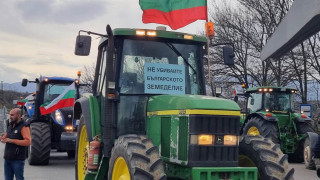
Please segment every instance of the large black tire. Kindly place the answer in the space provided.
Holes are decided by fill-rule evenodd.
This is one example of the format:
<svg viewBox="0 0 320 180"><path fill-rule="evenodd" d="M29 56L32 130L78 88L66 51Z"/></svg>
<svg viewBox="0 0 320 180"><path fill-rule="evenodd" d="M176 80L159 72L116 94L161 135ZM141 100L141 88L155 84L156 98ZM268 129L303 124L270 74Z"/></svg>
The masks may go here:
<svg viewBox="0 0 320 180"><path fill-rule="evenodd" d="M244 167L258 167L259 180L269 180L273 179L280 180L293 180L294 169L289 167L287 159L287 155L283 154L279 147L279 145L274 143L269 139L265 138L261 136L256 136L247 135L240 137L239 148L239 166Z"/></svg>
<svg viewBox="0 0 320 180"><path fill-rule="evenodd" d="M309 160L306 160L305 157L305 138L298 143L298 147L297 148L293 154L289 154L289 162L301 163L302 162L308 162ZM297 123L296 122L297 133L300 135L304 134L308 132L316 132L316 131L312 125L311 123L307 122L301 122ZM313 160L311 159L310 159L312 165ZM310 166L306 164L304 164L307 166Z"/></svg>
<svg viewBox="0 0 320 180"><path fill-rule="evenodd" d="M35 122L36 123L31 123L30 127L31 137L31 144L28 153L28 161L30 165L48 165L50 157L51 145L51 134L49 125L47 123Z"/></svg>
<svg viewBox="0 0 320 180"><path fill-rule="evenodd" d="M270 138L275 144L279 143L279 134L278 127L276 122L270 122L261 118L262 117L251 117L244 126L243 131L243 135L255 135L257 134L252 134L250 133L250 129L255 128L259 131L259 134L257 135L260 135L266 138Z"/></svg>
<svg viewBox="0 0 320 180"><path fill-rule="evenodd" d="M309 169L316 169L316 167L313 157L313 153L310 146L310 141L309 137L308 137L304 139L304 149L303 153L304 157L304 163L306 168Z"/></svg>
<svg viewBox="0 0 320 180"><path fill-rule="evenodd" d="M116 176L114 172L124 169L117 169L117 164L118 160L124 160L130 176L130 179L135 180L165 180L167 179L163 169L163 164L161 159L159 155L158 148L154 146L152 140L147 138L146 136L138 135L125 135L119 137L116 141L114 146L112 150L111 157L109 163L108 179L112 179L112 176ZM124 165L120 167L126 167Z"/></svg>

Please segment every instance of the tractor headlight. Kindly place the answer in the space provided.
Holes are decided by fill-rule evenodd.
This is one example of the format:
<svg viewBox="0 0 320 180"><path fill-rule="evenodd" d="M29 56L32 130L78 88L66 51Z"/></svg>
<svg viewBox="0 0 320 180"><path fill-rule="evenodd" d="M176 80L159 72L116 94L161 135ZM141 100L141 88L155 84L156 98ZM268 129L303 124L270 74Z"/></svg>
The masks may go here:
<svg viewBox="0 0 320 180"><path fill-rule="evenodd" d="M190 144L205 145L212 145L214 144L215 136L213 135L204 134L201 134L197 135L191 135L190 140Z"/></svg>
<svg viewBox="0 0 320 180"><path fill-rule="evenodd" d="M211 145L220 144L219 142L222 144L222 139L223 141L223 145L228 146L235 146L239 144L239 140L238 136L234 135L225 135L220 137L221 141L219 141L216 142L216 136L214 135L200 134L198 135L191 135L190 138L190 144L195 145Z"/></svg>
<svg viewBox="0 0 320 180"><path fill-rule="evenodd" d="M234 135L225 135L224 138L224 145L229 146L233 146L238 145L238 137Z"/></svg>
<svg viewBox="0 0 320 180"><path fill-rule="evenodd" d="M55 112L55 116L54 121L58 124L64 126L62 125L66 125L65 124L62 112L60 110L56 110Z"/></svg>
<svg viewBox="0 0 320 180"><path fill-rule="evenodd" d="M74 127L72 126L65 126L65 130L69 131L73 131Z"/></svg>
<svg viewBox="0 0 320 180"><path fill-rule="evenodd" d="M212 145L213 143L214 136L212 135L198 135L198 144L201 145Z"/></svg>

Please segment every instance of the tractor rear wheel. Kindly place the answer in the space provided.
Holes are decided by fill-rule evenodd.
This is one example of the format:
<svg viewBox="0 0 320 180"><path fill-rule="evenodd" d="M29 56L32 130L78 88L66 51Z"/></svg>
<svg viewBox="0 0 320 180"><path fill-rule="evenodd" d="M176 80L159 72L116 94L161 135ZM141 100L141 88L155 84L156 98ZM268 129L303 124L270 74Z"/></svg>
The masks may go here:
<svg viewBox="0 0 320 180"><path fill-rule="evenodd" d="M305 151L309 151L307 150L305 150L305 138L298 143L298 147L297 148L293 154L289 154L289 162L301 163L302 162L307 162L309 161L305 160ZM300 123L296 123L297 133L300 135L306 134L308 132L316 132L316 131L312 125L311 123L307 122L302 122ZM308 165L306 164L305 164L306 166ZM311 161L313 161L312 159Z"/></svg>
<svg viewBox="0 0 320 180"><path fill-rule="evenodd" d="M306 168L309 169L316 169L315 163L313 158L313 154L310 146L310 141L309 137L308 137L304 139L304 153L303 151L304 159L304 163Z"/></svg>
<svg viewBox="0 0 320 180"><path fill-rule="evenodd" d="M116 141L113 147L109 163L108 179L111 180L125 179L140 180L163 180L167 179L163 169L163 165L159 155L158 148L154 146L152 140L147 138L146 136L136 135L125 135L119 137Z"/></svg>
<svg viewBox="0 0 320 180"><path fill-rule="evenodd" d="M293 180L294 169L289 167L287 159L287 155L283 154L279 147L279 145L274 143L269 139L259 136L244 135L240 138L239 147L239 166L244 167L257 167L258 169L259 179L262 180L276 179L283 180Z"/></svg>
<svg viewBox="0 0 320 180"><path fill-rule="evenodd" d="M269 138L275 143L279 143L279 136L278 127L276 122L270 122L265 120L260 117L252 117L254 118L250 118L244 126L243 131L243 135L260 135L264 137Z"/></svg>
<svg viewBox="0 0 320 180"><path fill-rule="evenodd" d="M34 122L36 123L31 123L30 127L31 137L31 143L30 147L28 151L28 161L30 165L46 165L49 163L51 147L51 134L49 125L46 123L38 122Z"/></svg>
<svg viewBox="0 0 320 180"><path fill-rule="evenodd" d="M87 134L86 127L84 122L84 118L82 115L80 118L80 122L78 128L76 145L76 149L75 154L76 152L75 159L75 172L76 180L84 180L88 167L89 147L88 135Z"/></svg>

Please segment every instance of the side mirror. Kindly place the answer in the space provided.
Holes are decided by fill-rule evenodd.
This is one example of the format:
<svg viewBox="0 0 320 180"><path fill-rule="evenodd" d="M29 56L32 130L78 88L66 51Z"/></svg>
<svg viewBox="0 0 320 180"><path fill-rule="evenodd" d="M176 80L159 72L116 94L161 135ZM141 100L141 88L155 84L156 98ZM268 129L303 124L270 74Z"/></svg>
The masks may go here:
<svg viewBox="0 0 320 180"><path fill-rule="evenodd" d="M238 96L235 96L234 99L234 100L237 104L238 100Z"/></svg>
<svg viewBox="0 0 320 180"><path fill-rule="evenodd" d="M230 65L228 66L234 65L234 58L235 56L234 51L232 46L227 45L223 47L223 54L224 64L226 65Z"/></svg>
<svg viewBox="0 0 320 180"><path fill-rule="evenodd" d="M27 86L28 80L26 79L22 79L22 83L20 84L24 87Z"/></svg>
<svg viewBox="0 0 320 180"><path fill-rule="evenodd" d="M91 42L91 36L82 35L78 35L76 39L75 51L75 55L84 56L88 56L90 54Z"/></svg>

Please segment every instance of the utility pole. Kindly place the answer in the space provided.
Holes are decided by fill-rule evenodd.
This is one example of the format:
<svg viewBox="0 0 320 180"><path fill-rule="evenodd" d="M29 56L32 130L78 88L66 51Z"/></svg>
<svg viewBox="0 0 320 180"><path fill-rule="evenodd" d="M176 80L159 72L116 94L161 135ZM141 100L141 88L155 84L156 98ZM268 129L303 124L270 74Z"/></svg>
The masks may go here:
<svg viewBox="0 0 320 180"><path fill-rule="evenodd" d="M0 84L0 98L1 98L3 102L2 101L2 106L4 106L4 94L3 85L3 81L1 81ZM1 102L1 101L0 100L0 102Z"/></svg>

